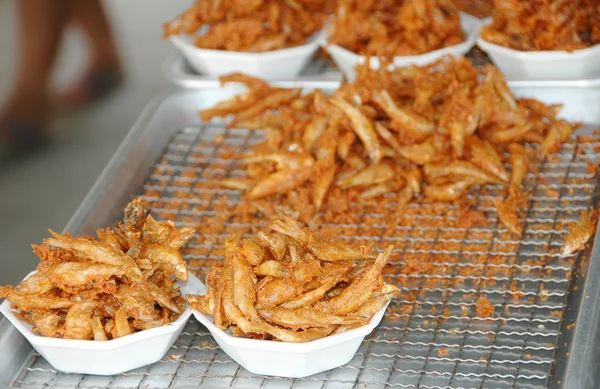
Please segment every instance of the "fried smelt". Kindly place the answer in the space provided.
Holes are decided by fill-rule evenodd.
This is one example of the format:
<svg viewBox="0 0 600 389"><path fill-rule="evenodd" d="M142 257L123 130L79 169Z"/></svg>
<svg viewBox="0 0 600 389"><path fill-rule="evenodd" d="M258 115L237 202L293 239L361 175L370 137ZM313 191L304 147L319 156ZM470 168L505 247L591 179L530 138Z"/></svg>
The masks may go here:
<svg viewBox="0 0 600 389"><path fill-rule="evenodd" d="M423 169L424 173L428 180L435 181L434 179L438 177L451 176L462 178L470 178L481 183L493 183L502 184L506 183L499 178L489 173L466 161L454 161L449 163L434 163L426 164Z"/></svg>
<svg viewBox="0 0 600 389"><path fill-rule="evenodd" d="M517 212L517 206L516 199L511 198L504 201L500 200L497 200L495 206L496 204L499 219L506 228L512 233L517 235L521 235L522 229Z"/></svg>
<svg viewBox="0 0 600 389"><path fill-rule="evenodd" d="M222 294L221 298L225 315L228 321L241 329L245 333L252 333L259 334L264 333L264 329L256 322L252 322L245 317L245 316L235 303L233 269L230 261L231 259L226 256L224 269L222 275Z"/></svg>
<svg viewBox="0 0 600 389"><path fill-rule="evenodd" d="M302 293L302 288L294 285L288 280L284 278L275 278L263 286L257 293L257 304L264 306L276 306L293 299L301 293Z"/></svg>
<svg viewBox="0 0 600 389"><path fill-rule="evenodd" d="M355 247L344 242L339 242L315 241L307 245L308 250L317 258L324 261L348 261L372 257L366 252L366 248L362 247Z"/></svg>
<svg viewBox="0 0 600 389"><path fill-rule="evenodd" d="M98 316L94 316L90 319L90 323L89 323L93 333L93 339L96 341L107 341L108 339L105 332L104 328Z"/></svg>
<svg viewBox="0 0 600 389"><path fill-rule="evenodd" d="M404 188L399 191L397 199L397 204L396 206L397 212L402 212L415 195L420 193L421 189L422 173L420 168L416 166L413 166L406 176L406 184Z"/></svg>
<svg viewBox="0 0 600 389"><path fill-rule="evenodd" d="M308 180L313 172L313 166L308 166L293 170L283 170L275 172L258 182L257 185L252 188L248 194L248 198L254 200L270 196L276 194L286 193L303 184L307 180Z"/></svg>
<svg viewBox="0 0 600 389"><path fill-rule="evenodd" d="M316 306L326 312L331 312L340 315L348 314L354 311L370 298L371 294L379 285L382 269L388 261L393 250L393 246L389 246L386 250L379 255L369 269L356 278L337 296L325 301L319 302Z"/></svg>
<svg viewBox="0 0 600 389"><path fill-rule="evenodd" d="M271 234L265 233L261 231L258 235L267 245L268 249L276 260L283 260L284 257L287 251L288 246L285 237L275 234Z"/></svg>
<svg viewBox="0 0 600 389"><path fill-rule="evenodd" d="M165 269L169 274L173 274L176 278L182 281L187 281L188 272L187 269L187 264L179 252L180 251L164 245L154 244L147 244L141 255L147 258L154 264Z"/></svg>
<svg viewBox="0 0 600 389"><path fill-rule="evenodd" d="M237 177L233 178L226 178L219 181L220 185L225 188L235 190L247 191L256 185L255 180L247 177Z"/></svg>
<svg viewBox="0 0 600 389"><path fill-rule="evenodd" d="M583 211L578 220L571 228L568 235L564 240L561 249L561 254L565 255L569 255L581 250L585 247L585 245L595 231L594 224L591 211Z"/></svg>
<svg viewBox="0 0 600 389"><path fill-rule="evenodd" d="M24 311L28 311L34 309L67 309L73 306L76 302L68 298L63 298L52 295L48 295L28 294L20 292L9 286L5 287L0 287L0 297L4 298L9 301L15 306Z"/></svg>
<svg viewBox="0 0 600 389"><path fill-rule="evenodd" d="M368 186L382 183L390 180L394 177L395 173L392 167L384 162L379 164L374 164L370 165L363 170L352 176L336 181L337 186L345 189L360 186Z"/></svg>
<svg viewBox="0 0 600 389"><path fill-rule="evenodd" d="M372 96L374 102L375 102L384 110L391 120L396 126L399 131L407 131L413 139L417 141L425 139L433 133L435 128L435 125L419 115L399 107L395 103L387 91L383 90L378 92L374 92Z"/></svg>
<svg viewBox="0 0 600 389"><path fill-rule="evenodd" d="M51 338L62 337L64 333L64 323L63 325L64 314L60 314L53 311L45 310L40 310L38 311L33 311L31 317L32 315L33 326L32 330L38 333L42 336Z"/></svg>
<svg viewBox="0 0 600 389"><path fill-rule="evenodd" d="M313 203L318 211L321 209L323 202L334 180L335 175L337 168L334 164L320 172L314 179L314 184L313 189L311 194Z"/></svg>
<svg viewBox="0 0 600 389"><path fill-rule="evenodd" d="M558 120L551 126L544 140L541 144L538 150L539 154L544 157L551 153L555 152L559 148L562 143L566 141L575 130L573 126L569 123L563 120Z"/></svg>
<svg viewBox="0 0 600 389"><path fill-rule="evenodd" d="M505 168L500 156L496 149L487 141L482 140L475 136L470 138L468 142L471 155L470 162L484 170L498 177L504 182L508 182L510 177L508 172ZM511 156L512 152L510 152Z"/></svg>
<svg viewBox="0 0 600 389"><path fill-rule="evenodd" d="M286 152L279 152L268 154L251 156L240 159L240 162L249 164L254 163L272 162L276 164L277 169L282 170L294 170L306 167L310 167L314 164L314 160L309 154Z"/></svg>
<svg viewBox="0 0 600 389"><path fill-rule="evenodd" d="M517 198L519 194L519 188L527 174L530 162L530 158L526 148L517 143L513 143L508 146L508 148L510 155L509 159L512 167L509 189L509 197Z"/></svg>
<svg viewBox="0 0 600 389"><path fill-rule="evenodd" d="M93 339L93 332L90 320L94 310L98 304L97 302L83 302L75 305L70 308L65 318L65 327L64 338L69 339L88 340Z"/></svg>
<svg viewBox="0 0 600 389"><path fill-rule="evenodd" d="M290 272L287 267L280 262L275 260L270 260L264 262L257 266L254 270L257 275L266 276L270 276L275 278L279 278L289 276Z"/></svg>
<svg viewBox="0 0 600 389"><path fill-rule="evenodd" d="M87 258L94 262L107 265L120 266L127 271L128 276L137 281L141 280L141 272L132 258L110 246L110 245L99 242L94 242L90 240L82 238L75 238L62 235L50 231L54 238L45 239L44 243L50 246L72 251L84 258Z"/></svg>
<svg viewBox="0 0 600 389"><path fill-rule="evenodd" d="M262 262L265 257L265 253L263 249L255 240L251 239L244 239L241 247L240 252L252 266L258 265Z"/></svg>
<svg viewBox="0 0 600 389"><path fill-rule="evenodd" d="M127 314L136 319L142 321L153 321L157 319L157 314L154 308L154 301L149 293L139 287L127 284L121 284L118 290L115 294L115 296L126 310Z"/></svg>
<svg viewBox="0 0 600 389"><path fill-rule="evenodd" d="M275 108L287 102L291 101L300 95L301 90L297 89L274 89L265 97L257 101L252 105L241 111L236 113L236 120L243 120L253 118L261 114L265 111L271 108Z"/></svg>
<svg viewBox="0 0 600 389"><path fill-rule="evenodd" d="M114 277L123 277L127 272L128 268L123 266L93 263L73 262L55 262L51 263L45 263L40 266L42 270L55 286L63 288L83 289L93 287L95 283L100 283L108 280Z"/></svg>
<svg viewBox="0 0 600 389"><path fill-rule="evenodd" d="M379 291L375 292L373 297L368 300L355 311L353 315L370 318L377 313L391 301L394 298L398 296L399 290L396 286L390 285L384 285ZM359 326L359 324L350 324L348 325L340 325L333 333L335 334L345 332Z"/></svg>
<svg viewBox="0 0 600 389"><path fill-rule="evenodd" d="M38 272L33 274L28 278L20 283L16 288L16 290L22 293L29 294L43 294L51 290L54 286L49 278L42 272Z"/></svg>
<svg viewBox="0 0 600 389"><path fill-rule="evenodd" d="M240 310L247 319L252 320L256 319L258 315L255 308L256 296L255 288L256 278L252 268L245 258L239 254L237 244L233 239L227 238L225 244L225 249L226 255L229 259L226 265L231 267L232 275L232 282L234 303Z"/></svg>
<svg viewBox="0 0 600 389"><path fill-rule="evenodd" d="M366 321L365 317L357 316L342 316L324 312L308 308L298 308L292 309L280 307L258 307L258 311L261 317L268 321L281 326L289 328L294 330L311 328L312 327L328 327L334 325L352 325L350 324L364 325Z"/></svg>
<svg viewBox="0 0 600 389"><path fill-rule="evenodd" d="M312 290L280 305L281 307L286 308L292 309L299 308L305 306L309 306L323 298L327 292L344 279L345 275L343 274L334 274L321 281L321 285L315 289Z"/></svg>
<svg viewBox="0 0 600 389"><path fill-rule="evenodd" d="M377 134L368 118L359 110L347 102L339 98L333 98L329 100L347 115L352 124L352 128L363 144L373 164L377 164L382 158L382 149Z"/></svg>
<svg viewBox="0 0 600 389"><path fill-rule="evenodd" d="M127 309L123 306L116 312L115 316L114 329L114 333L113 338L119 338L131 334L132 330L128 320L128 316Z"/></svg>
<svg viewBox="0 0 600 389"><path fill-rule="evenodd" d="M445 201L447 202L456 200L466 194L473 185L477 184L477 181L471 178L468 178L463 180L451 183L438 185L429 185L424 188L424 192L425 196L429 198L434 200Z"/></svg>
<svg viewBox="0 0 600 389"><path fill-rule="evenodd" d="M401 156L418 165L423 165L428 163L436 159L437 151L434 145L434 139L431 137L421 143L410 145L403 146L398 150Z"/></svg>

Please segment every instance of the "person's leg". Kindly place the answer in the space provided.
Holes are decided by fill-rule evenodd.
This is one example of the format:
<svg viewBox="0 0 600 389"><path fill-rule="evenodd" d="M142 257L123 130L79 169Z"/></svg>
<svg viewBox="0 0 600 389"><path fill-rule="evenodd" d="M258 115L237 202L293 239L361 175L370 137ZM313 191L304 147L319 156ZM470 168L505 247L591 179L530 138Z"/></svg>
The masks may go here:
<svg viewBox="0 0 600 389"><path fill-rule="evenodd" d="M66 22L69 4L71 0L18 0L19 24L19 59L17 65L17 74L12 91L9 95L0 120L0 137L11 139L16 138L33 136L36 134L24 134L28 132L35 132L44 126L48 110L48 89L54 63Z"/></svg>
<svg viewBox="0 0 600 389"><path fill-rule="evenodd" d="M90 44L90 57L88 70L77 84L62 97L67 104L76 105L89 102L101 97L120 83L123 77L120 59L106 14L100 0L74 0L69 13L69 22L82 29Z"/></svg>
<svg viewBox="0 0 600 389"><path fill-rule="evenodd" d="M101 64L107 66L120 67L120 62L119 57L108 20L104 9L100 0L79 0L74 1L69 15L69 21L82 29L89 41L91 46L91 64Z"/></svg>

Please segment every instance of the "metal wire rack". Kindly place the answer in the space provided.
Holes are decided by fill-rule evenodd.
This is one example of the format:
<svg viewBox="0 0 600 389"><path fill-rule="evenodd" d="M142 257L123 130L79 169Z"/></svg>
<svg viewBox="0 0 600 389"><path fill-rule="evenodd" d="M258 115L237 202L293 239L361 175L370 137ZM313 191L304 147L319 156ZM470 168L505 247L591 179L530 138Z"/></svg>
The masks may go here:
<svg viewBox="0 0 600 389"><path fill-rule="evenodd" d="M520 237L509 234L498 222L493 202L502 196L501 187L489 186L474 194L471 209L484 215L484 219L468 225L457 223L462 217L454 206L447 206L439 213L418 212L426 206L412 203L413 218L390 226L383 214L386 209L394 206L392 195L375 204L353 204L353 211L360 213L360 223L355 225L327 223L320 230L346 239L373 244L377 250L393 242L399 255L386 276L401 287L403 295L391 304L382 323L363 343L358 352L347 365L318 375L299 379L257 376L243 369L221 351L206 329L192 318L176 343L159 363L110 378L58 373L40 356L34 354L12 386L34 388L177 388L186 387L351 388L371 387L376 388L542 388L547 386L555 364L561 334L573 326L563 319L567 296L573 287L576 268L583 256L561 256L558 250L571 222L577 220L580 212L595 205L596 178L587 165L598 160L599 139L572 137L556 154L535 166L523 185L532 196L523 217L524 231ZM242 235L257 227L236 220L233 209L240 200L240 192L220 188L214 183L218 178L245 174L228 154L243 152L262 138L259 132L240 129L225 130L214 126L184 128L174 135L144 186L142 196L153 204L153 213L157 218L175 220L177 224L198 227L200 231L185 251L191 270L199 272L222 259L223 238L231 234ZM493 307L493 314L483 318L474 301L484 295Z"/></svg>

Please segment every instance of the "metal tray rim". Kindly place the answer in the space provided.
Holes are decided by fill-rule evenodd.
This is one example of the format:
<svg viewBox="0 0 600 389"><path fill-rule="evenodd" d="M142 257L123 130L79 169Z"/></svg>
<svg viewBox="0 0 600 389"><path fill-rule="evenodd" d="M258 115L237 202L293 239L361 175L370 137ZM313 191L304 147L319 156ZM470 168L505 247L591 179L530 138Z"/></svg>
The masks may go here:
<svg viewBox="0 0 600 389"><path fill-rule="evenodd" d="M577 284L580 284L581 301L575 301L578 309L576 318L577 324L572 331L572 341L568 350L564 350L566 357L564 371L555 377L551 387L562 388L578 387L585 375L589 376L590 372L584 371L587 366L585 362L592 360L598 346L591 347L589 334L594 336L592 340L600 339L600 331L598 324L600 320L600 307L596 306L595 302L600 300L600 262L595 258L600 257L600 238L597 231L585 269L585 277L578 276ZM190 94L198 94L207 92L197 90L193 91L178 90L165 92L151 100L146 106L117 150L65 227L65 231L75 232L89 215L93 205L102 195L106 184L115 174L119 169L125 157L138 139L149 131L149 124L157 114L158 109L166 103L169 99ZM14 337L20 335L15 331L7 331L0 335L0 351L16 341ZM9 324L3 317L0 321L0 329ZM595 387L593 382L585 382L591 387ZM592 372L595 376L598 372Z"/></svg>

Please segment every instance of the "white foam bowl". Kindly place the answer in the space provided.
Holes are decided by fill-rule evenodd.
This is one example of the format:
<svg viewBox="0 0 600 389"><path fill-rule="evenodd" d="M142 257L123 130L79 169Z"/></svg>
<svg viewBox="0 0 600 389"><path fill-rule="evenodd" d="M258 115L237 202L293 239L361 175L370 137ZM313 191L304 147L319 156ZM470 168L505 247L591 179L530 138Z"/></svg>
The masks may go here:
<svg viewBox="0 0 600 389"><path fill-rule="evenodd" d="M487 41L480 37L477 41L478 46L489 55L493 63L504 73L507 80L519 80L524 81L531 80L546 81L595 79L600 78L600 44L584 49L571 52L561 51L522 51L501 46ZM491 24L491 19L487 18L483 25Z"/></svg>
<svg viewBox="0 0 600 389"><path fill-rule="evenodd" d="M480 19L465 13L460 12L460 19L461 27L465 34L465 41L459 44L443 48L419 55L411 56L397 56L393 58L393 67L408 67L414 65L422 66L434 62L443 56L450 55L457 57L464 55L475 45L481 25ZM352 52L338 45L324 43L324 47L328 52L338 67L346 76L352 82L355 78L355 69L357 65L364 63L367 57ZM380 63L377 57L372 57L370 61L370 67L373 69L379 69Z"/></svg>
<svg viewBox="0 0 600 389"><path fill-rule="evenodd" d="M193 43L193 37L177 35L170 37L171 42L180 50L192 68L199 74L206 74L215 78L225 75L238 72L270 81L295 79L317 51L325 33L321 31L310 37L306 44L283 49L260 53L251 53L197 48Z"/></svg>
<svg viewBox="0 0 600 389"><path fill-rule="evenodd" d="M369 323L364 326L320 339L304 343L295 343L263 340L235 337L215 326L212 317L207 316L195 310L192 311L197 320L207 328L223 351L239 364L251 373L262 375L295 378L305 377L344 365L352 359L366 336L371 333L383 318L387 305L373 316Z"/></svg>
<svg viewBox="0 0 600 389"><path fill-rule="evenodd" d="M15 316L11 308L11 303L6 300L0 305L0 311L30 343L35 350L51 365L57 370L67 373L73 373L99 375L111 375L118 374L157 362L165 355L181 333L191 314L191 310L188 306L178 319L168 325L139 332L113 340L105 341L79 340L43 337L32 331L32 326L22 321ZM188 282L179 284L183 295L199 293L204 285L194 276L190 273ZM26 278L36 273L32 272Z"/></svg>

